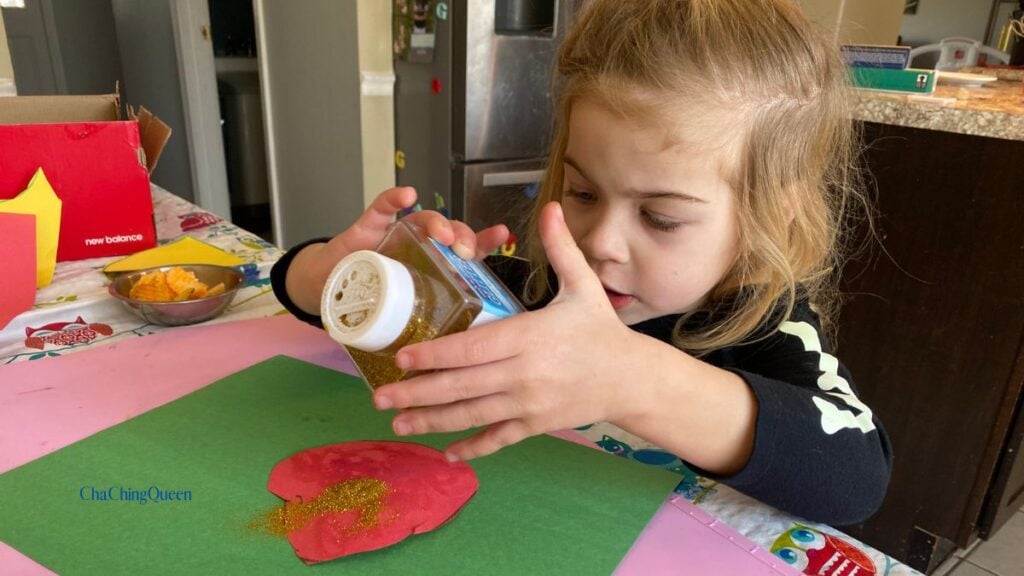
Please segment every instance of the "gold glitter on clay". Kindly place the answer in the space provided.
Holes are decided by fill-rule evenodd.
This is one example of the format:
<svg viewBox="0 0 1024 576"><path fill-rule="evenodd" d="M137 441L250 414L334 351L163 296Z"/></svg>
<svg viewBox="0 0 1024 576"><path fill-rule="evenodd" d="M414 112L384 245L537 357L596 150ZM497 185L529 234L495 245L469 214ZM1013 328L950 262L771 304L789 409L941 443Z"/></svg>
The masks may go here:
<svg viewBox="0 0 1024 576"><path fill-rule="evenodd" d="M308 502L286 502L281 506L268 512L252 522L250 528L271 534L284 536L302 528L315 518L328 514L359 510L359 519L347 529L348 534L355 533L372 528L380 524L384 500L390 489L388 484L380 480L366 477L359 477L335 484L327 488L316 497Z"/></svg>

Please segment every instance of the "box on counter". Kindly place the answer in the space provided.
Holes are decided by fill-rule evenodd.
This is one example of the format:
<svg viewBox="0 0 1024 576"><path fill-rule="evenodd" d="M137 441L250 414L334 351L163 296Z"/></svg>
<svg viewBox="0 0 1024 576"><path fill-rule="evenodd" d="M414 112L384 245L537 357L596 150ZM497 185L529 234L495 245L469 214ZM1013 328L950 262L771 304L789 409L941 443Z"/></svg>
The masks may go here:
<svg viewBox="0 0 1024 576"><path fill-rule="evenodd" d="M849 67L853 87L864 89L901 93L924 94L930 94L934 92L936 84L936 74L935 70L917 69L903 69L856 67Z"/></svg>
<svg viewBox="0 0 1024 576"><path fill-rule="evenodd" d="M81 96L31 96L0 98L0 199L13 198L26 188L37 170L41 167L63 205L56 261L63 261L129 254L155 246L156 240L149 175L155 166L171 132L170 128L143 108L137 116L129 109L126 120L121 120L120 99L117 94Z"/></svg>
<svg viewBox="0 0 1024 576"><path fill-rule="evenodd" d="M847 66L856 67L882 68L902 70L909 66L911 49L909 46L863 45L848 45L840 46L841 55Z"/></svg>

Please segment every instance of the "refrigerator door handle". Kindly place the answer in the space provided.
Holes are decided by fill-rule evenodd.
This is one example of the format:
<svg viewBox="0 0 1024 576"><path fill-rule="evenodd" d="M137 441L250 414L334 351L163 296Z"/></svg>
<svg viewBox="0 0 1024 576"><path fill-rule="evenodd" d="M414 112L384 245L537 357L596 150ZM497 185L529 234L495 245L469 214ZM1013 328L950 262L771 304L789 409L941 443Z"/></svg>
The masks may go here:
<svg viewBox="0 0 1024 576"><path fill-rule="evenodd" d="M545 174L545 170L533 170L529 171L517 171L488 173L484 175L482 182L484 187L524 185L540 182Z"/></svg>

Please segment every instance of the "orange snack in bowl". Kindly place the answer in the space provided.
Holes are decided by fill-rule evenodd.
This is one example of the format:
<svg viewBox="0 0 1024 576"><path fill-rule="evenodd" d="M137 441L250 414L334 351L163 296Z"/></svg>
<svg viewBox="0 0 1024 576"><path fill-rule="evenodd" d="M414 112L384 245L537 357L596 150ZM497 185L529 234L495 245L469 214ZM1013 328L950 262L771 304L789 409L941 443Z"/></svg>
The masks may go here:
<svg viewBox="0 0 1024 576"><path fill-rule="evenodd" d="M175 294L166 280L164 273L160 271L145 274L133 285L129 293L130 297L138 300L155 301L171 301L175 299Z"/></svg>
<svg viewBox="0 0 1024 576"><path fill-rule="evenodd" d="M196 278L193 272L185 270L179 267L174 267L166 272L167 282L178 297L188 291L191 295L188 297L201 298L207 296L207 286Z"/></svg>
<svg viewBox="0 0 1024 576"><path fill-rule="evenodd" d="M159 270L145 274L134 283L129 292L129 297L139 300L169 302L203 298L224 292L225 288L224 283L219 283L211 289L204 283L198 280L192 272L176 266L164 272Z"/></svg>

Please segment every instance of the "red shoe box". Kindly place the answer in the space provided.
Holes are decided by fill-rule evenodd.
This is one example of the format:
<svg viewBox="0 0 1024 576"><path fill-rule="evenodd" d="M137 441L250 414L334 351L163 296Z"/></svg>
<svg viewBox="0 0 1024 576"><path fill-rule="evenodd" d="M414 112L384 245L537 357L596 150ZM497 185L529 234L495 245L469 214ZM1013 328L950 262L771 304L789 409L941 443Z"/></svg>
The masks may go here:
<svg viewBox="0 0 1024 576"><path fill-rule="evenodd" d="M157 245L149 177L170 134L170 128L142 108L138 119L129 111L130 120L120 120L120 104L118 94L96 96L33 96L0 98L0 199L14 198L25 189L37 169L41 167L57 195L63 201L57 261L63 261L130 254Z"/></svg>

